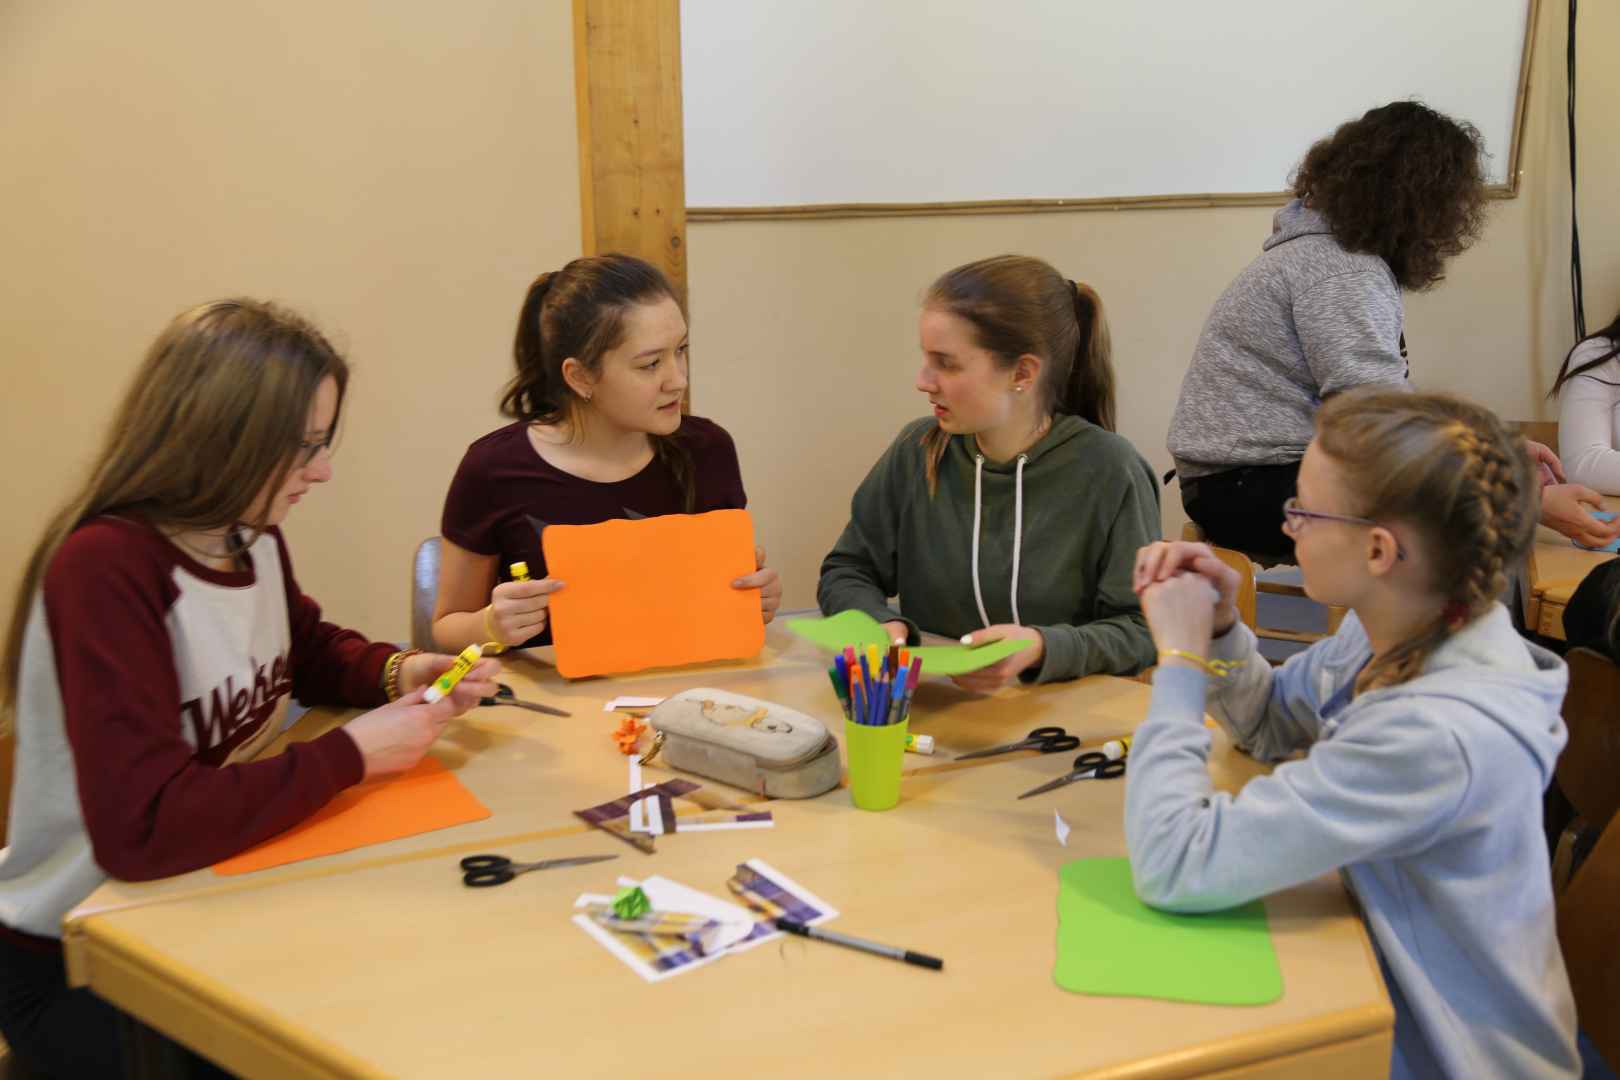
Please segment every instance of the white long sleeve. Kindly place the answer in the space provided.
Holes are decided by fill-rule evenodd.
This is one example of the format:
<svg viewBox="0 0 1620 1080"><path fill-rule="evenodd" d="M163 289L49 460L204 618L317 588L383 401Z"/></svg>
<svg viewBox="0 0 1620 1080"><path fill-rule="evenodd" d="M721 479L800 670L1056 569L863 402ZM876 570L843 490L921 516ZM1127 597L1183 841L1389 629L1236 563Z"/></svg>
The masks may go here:
<svg viewBox="0 0 1620 1080"><path fill-rule="evenodd" d="M1568 481L1587 485L1607 495L1620 495L1620 357L1614 357L1565 383L1560 395L1559 451ZM1569 360L1572 369L1613 349L1616 343L1602 337L1585 340L1576 349Z"/></svg>

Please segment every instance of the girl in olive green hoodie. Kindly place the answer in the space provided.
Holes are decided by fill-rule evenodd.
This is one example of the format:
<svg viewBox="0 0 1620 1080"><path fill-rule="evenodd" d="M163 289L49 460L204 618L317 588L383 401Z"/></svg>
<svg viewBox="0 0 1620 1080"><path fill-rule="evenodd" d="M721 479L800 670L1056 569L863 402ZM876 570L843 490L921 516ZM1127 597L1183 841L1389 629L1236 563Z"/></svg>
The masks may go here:
<svg viewBox="0 0 1620 1080"><path fill-rule="evenodd" d="M924 362L916 384L932 404L935 416L908 424L855 492L849 525L822 564L817 600L825 614L858 609L887 624L892 635L916 643L920 629L975 643L1021 638L1033 643L998 664L956 680L970 689L989 691L1014 678L1043 682L1102 672L1128 674L1153 663L1155 650L1130 582L1135 550L1161 537L1157 484L1149 466L1126 439L1114 433L1113 377L1107 326L1098 294L1032 257L1002 256L968 264L944 274L929 290L919 322Z"/></svg>

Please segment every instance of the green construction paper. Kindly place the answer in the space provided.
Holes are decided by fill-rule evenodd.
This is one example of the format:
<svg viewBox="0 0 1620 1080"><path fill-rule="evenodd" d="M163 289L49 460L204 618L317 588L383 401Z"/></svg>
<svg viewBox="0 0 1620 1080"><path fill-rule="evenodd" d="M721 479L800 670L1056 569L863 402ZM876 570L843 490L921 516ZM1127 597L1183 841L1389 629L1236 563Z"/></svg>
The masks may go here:
<svg viewBox="0 0 1620 1080"><path fill-rule="evenodd" d="M1217 1005L1260 1005L1274 1002L1282 995L1282 982L1262 902L1257 900L1226 911L1180 916L1152 909L1136 898L1127 858L1093 858L1069 862L1060 869L1057 945L1053 980L1065 990L1092 995L1142 997Z"/></svg>
<svg viewBox="0 0 1620 1080"><path fill-rule="evenodd" d="M839 652L848 647L878 646L886 651L892 642L878 621L861 611L848 610L826 618L800 618L787 620L788 628L824 651ZM964 674L990 666L1030 645L1029 641L997 641L982 646L944 645L907 646L907 653L922 660L922 673L945 676Z"/></svg>

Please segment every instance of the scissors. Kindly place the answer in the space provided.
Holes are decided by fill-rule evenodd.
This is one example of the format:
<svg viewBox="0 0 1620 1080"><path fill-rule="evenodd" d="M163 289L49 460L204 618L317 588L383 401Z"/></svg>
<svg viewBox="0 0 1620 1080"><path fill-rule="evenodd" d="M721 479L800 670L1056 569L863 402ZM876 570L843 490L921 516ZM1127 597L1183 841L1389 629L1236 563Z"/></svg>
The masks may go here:
<svg viewBox="0 0 1620 1080"><path fill-rule="evenodd" d="M1069 735L1062 727L1042 727L1032 730L1027 737L1020 741L958 755L955 760L961 760L992 756L1023 749L1033 749L1043 753L1061 752L1079 748L1081 741L1078 737Z"/></svg>
<svg viewBox="0 0 1620 1080"><path fill-rule="evenodd" d="M507 684L497 683L497 694L493 697L482 697L478 703L482 706L510 705L560 717L570 717L570 713L550 706L518 699L511 688Z"/></svg>
<svg viewBox="0 0 1620 1080"><path fill-rule="evenodd" d="M617 858L617 855L595 855L545 860L529 863L515 863L505 856L482 854L465 857L460 860L464 885L471 887L489 887L503 884L512 880L520 874L532 871L589 864Z"/></svg>
<svg viewBox="0 0 1620 1080"><path fill-rule="evenodd" d="M1076 756L1072 770L1068 774L1038 786L1017 797L1021 799L1050 791L1081 779L1092 778L1117 778L1126 772L1126 762L1124 757L1112 757L1100 751L1089 751Z"/></svg>

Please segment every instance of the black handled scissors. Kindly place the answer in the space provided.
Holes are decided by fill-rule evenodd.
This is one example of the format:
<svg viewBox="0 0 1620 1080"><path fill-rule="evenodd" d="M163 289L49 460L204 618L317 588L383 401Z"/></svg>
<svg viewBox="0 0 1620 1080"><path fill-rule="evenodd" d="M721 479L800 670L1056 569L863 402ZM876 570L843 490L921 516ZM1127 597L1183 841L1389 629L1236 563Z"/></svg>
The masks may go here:
<svg viewBox="0 0 1620 1080"><path fill-rule="evenodd" d="M1068 774L1038 786L1017 797L1021 799L1043 793L1082 779L1092 778L1109 779L1121 776L1126 772L1126 762L1124 757L1113 758L1100 751L1089 751L1076 756L1072 769Z"/></svg>
<svg viewBox="0 0 1620 1080"><path fill-rule="evenodd" d="M570 713L550 706L518 699L511 688L507 684L497 683L497 694L493 697L482 697L478 703L482 706L508 705L561 717L570 717Z"/></svg>
<svg viewBox="0 0 1620 1080"><path fill-rule="evenodd" d="M617 858L617 855L595 855L545 860L529 863L516 863L505 856L482 854L465 857L460 860L460 867L463 871L463 884L469 887L488 887L503 884L526 872L589 864Z"/></svg>
<svg viewBox="0 0 1620 1080"><path fill-rule="evenodd" d="M1020 741L958 755L955 760L961 760L992 756L1024 749L1033 749L1043 753L1062 752L1079 748L1081 741L1078 737L1070 735L1061 727L1042 727L1032 730L1027 737Z"/></svg>

